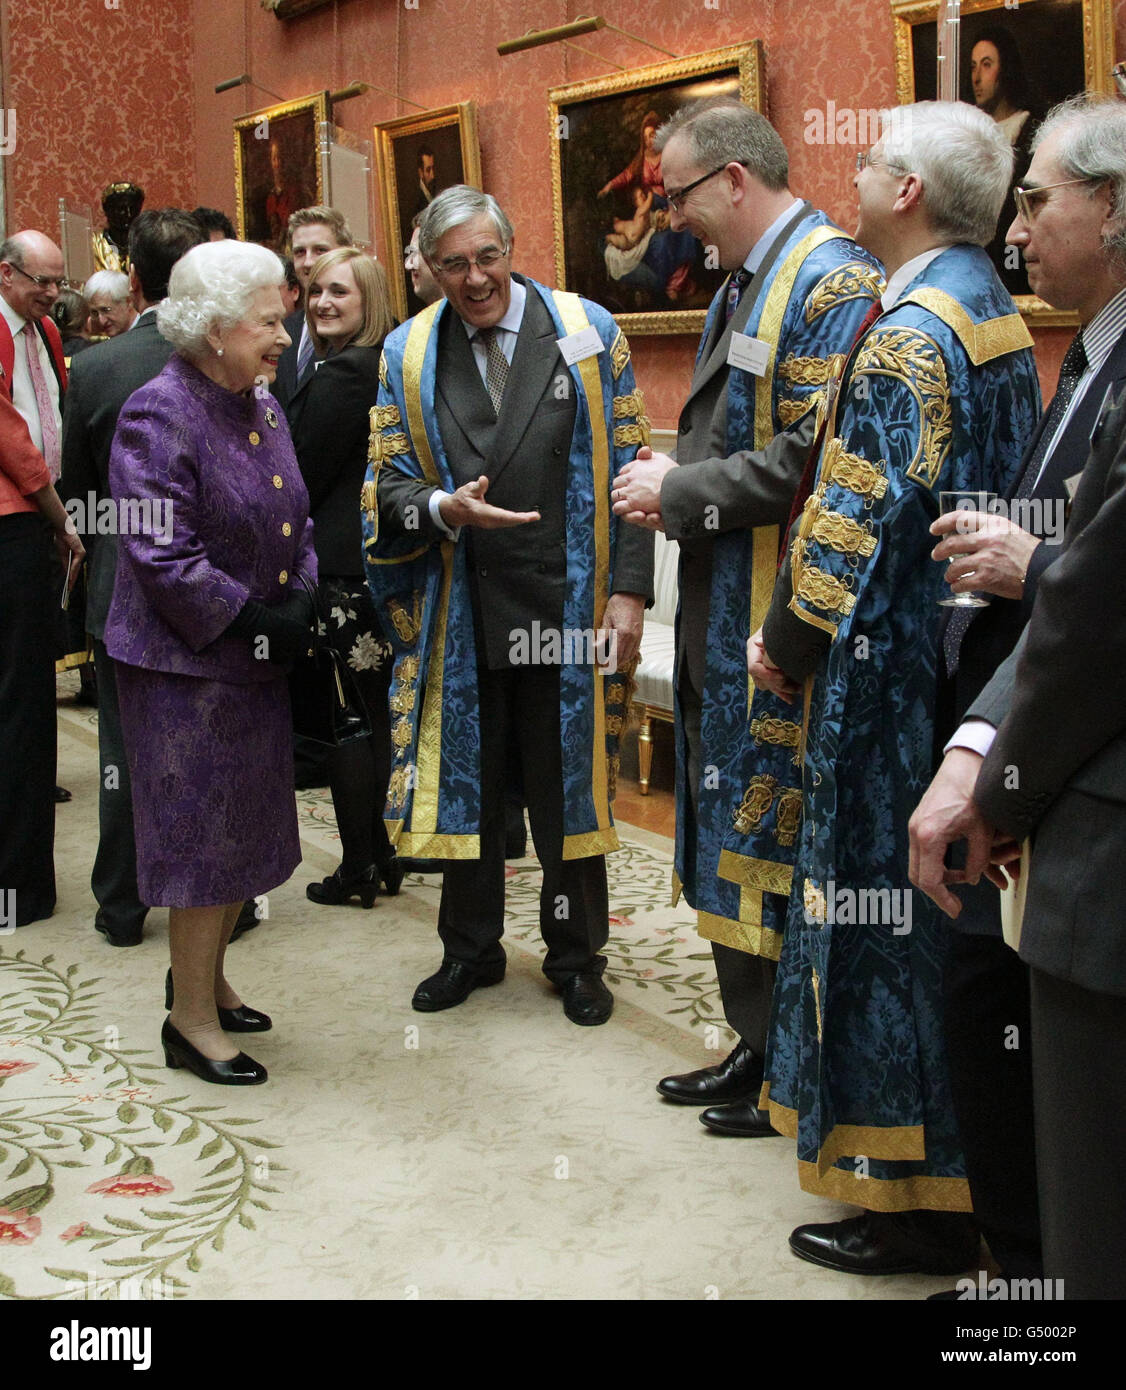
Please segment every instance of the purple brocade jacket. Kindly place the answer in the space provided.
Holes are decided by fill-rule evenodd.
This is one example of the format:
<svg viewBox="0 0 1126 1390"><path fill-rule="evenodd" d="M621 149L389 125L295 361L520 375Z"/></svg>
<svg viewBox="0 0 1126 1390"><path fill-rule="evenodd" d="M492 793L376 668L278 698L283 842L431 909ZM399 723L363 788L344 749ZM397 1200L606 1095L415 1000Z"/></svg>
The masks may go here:
<svg viewBox="0 0 1126 1390"><path fill-rule="evenodd" d="M109 655L123 664L245 684L279 677L283 668L256 657L248 637L222 635L249 598L271 607L291 595L301 573L315 584L317 575L307 497L284 414L271 394L238 395L219 386L177 354L157 376L131 395L120 413L108 473L119 528L117 578L103 638Z"/></svg>

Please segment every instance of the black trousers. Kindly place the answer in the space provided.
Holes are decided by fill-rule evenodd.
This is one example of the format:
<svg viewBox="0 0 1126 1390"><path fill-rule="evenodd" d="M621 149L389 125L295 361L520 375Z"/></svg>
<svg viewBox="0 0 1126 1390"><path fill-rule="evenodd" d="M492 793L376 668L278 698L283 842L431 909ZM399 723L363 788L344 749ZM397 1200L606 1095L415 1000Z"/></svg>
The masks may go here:
<svg viewBox="0 0 1126 1390"><path fill-rule="evenodd" d="M557 985L579 972L602 973L606 959L598 954L608 939L608 896L604 855L564 861L563 775L560 737L558 668L531 666L498 670L478 669L481 740L481 857L475 860L449 860L445 864L438 928L446 959L480 967L503 963L506 793L510 783L510 767L518 764L527 801L532 837L543 871L539 925L548 952L542 970Z"/></svg>
<svg viewBox="0 0 1126 1390"><path fill-rule="evenodd" d="M1040 1202L1044 1242L1044 1273L1050 1279L1063 1279L1066 1299L1126 1299L1126 1194L1123 1183L1123 1155L1126 1150L1126 998L1088 990L1033 968L1031 972L1032 1048Z"/></svg>
<svg viewBox="0 0 1126 1390"><path fill-rule="evenodd" d="M95 922L112 936L129 937L141 933L148 908L139 899L130 776L121 729L114 661L108 656L103 641L94 639L94 659L99 691L98 722L100 777L99 790L99 841L91 877L91 887L98 906Z"/></svg>
<svg viewBox="0 0 1126 1390"><path fill-rule="evenodd" d="M777 967L774 961L713 942L712 950L726 1023L759 1058L764 1057ZM702 699L688 675L689 662L684 661L678 687L687 749L686 783L690 821L686 836L687 853L694 858L695 850L696 796L700 775Z"/></svg>
<svg viewBox="0 0 1126 1390"><path fill-rule="evenodd" d="M55 905L54 847L57 746L55 679L55 639L63 575L53 561L43 520L37 512L0 515L0 926L23 925L51 916Z"/></svg>
<svg viewBox="0 0 1126 1390"><path fill-rule="evenodd" d="M1043 1274L1037 1189L1036 1151L1033 1115L1033 1050L1028 969L1002 938L951 931L944 978L944 1023L952 1098L962 1140L975 1217L992 1253L1007 1278L1038 1278Z"/></svg>

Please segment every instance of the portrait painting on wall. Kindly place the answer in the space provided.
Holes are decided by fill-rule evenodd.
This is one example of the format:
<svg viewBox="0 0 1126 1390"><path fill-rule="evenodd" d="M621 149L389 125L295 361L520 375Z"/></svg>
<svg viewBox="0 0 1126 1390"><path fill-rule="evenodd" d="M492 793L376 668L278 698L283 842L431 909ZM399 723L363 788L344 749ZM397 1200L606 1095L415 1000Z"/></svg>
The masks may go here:
<svg viewBox="0 0 1126 1390"><path fill-rule="evenodd" d="M630 333L693 333L701 331L706 309L726 273L688 230L673 230L659 155L652 147L656 130L680 108L700 99L731 95L764 112L766 90L762 44L758 40L603 78L574 83L550 90L556 284L605 306Z"/></svg>
<svg viewBox="0 0 1126 1390"><path fill-rule="evenodd" d="M1112 0L962 0L959 45L959 98L992 116L1009 138L1015 154L1013 184L1021 183L1031 158L1031 144L1037 125L1055 103L1084 90L1110 91L1113 39ZM901 103L934 99L937 93L938 5L934 0L893 0L892 9L896 31L897 93ZM1031 293L1019 248L1007 246L1004 237L1017 212L1011 191L1002 209L995 235L988 249L1005 284L1026 316L1044 324L1071 322L1074 316L1052 310Z"/></svg>
<svg viewBox="0 0 1126 1390"><path fill-rule="evenodd" d="M234 121L237 226L240 238L265 245L284 257L289 215L296 210L323 202L323 188L318 150L318 126L328 119L328 94L323 92L251 113Z"/></svg>
<svg viewBox="0 0 1126 1390"><path fill-rule="evenodd" d="M376 166L386 247L386 264L396 316L403 321L425 307L414 293L403 266L403 250L411 240L413 218L425 210L438 192L459 183L481 188L480 156L475 101L466 101L377 124L374 128Z"/></svg>

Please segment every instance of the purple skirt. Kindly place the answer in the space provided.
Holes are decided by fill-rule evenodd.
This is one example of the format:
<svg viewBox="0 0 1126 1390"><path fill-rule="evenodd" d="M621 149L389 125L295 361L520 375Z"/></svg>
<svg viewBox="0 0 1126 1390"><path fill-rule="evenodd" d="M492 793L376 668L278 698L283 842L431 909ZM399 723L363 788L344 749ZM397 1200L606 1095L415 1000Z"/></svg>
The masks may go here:
<svg viewBox="0 0 1126 1390"><path fill-rule="evenodd" d="M295 798L289 694L286 678L242 685L115 663L120 714L132 788L139 896L148 906L197 907L242 902L286 882L301 860Z"/></svg>

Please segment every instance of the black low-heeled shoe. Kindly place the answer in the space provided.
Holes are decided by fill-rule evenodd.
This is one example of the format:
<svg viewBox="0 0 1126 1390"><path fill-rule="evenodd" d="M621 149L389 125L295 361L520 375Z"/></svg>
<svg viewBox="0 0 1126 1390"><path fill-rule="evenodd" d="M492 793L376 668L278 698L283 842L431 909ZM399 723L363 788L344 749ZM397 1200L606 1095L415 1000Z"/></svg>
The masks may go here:
<svg viewBox="0 0 1126 1390"><path fill-rule="evenodd" d="M383 891L390 896L395 896L399 894L406 871L405 863L396 855L392 854L386 861L377 866L378 875L383 884Z"/></svg>
<svg viewBox="0 0 1126 1390"><path fill-rule="evenodd" d="M269 1078L265 1067L241 1051L233 1059L218 1061L206 1057L187 1041L167 1018L162 1027L161 1036L166 1066L170 1069L187 1068L203 1080L214 1084L233 1085L254 1085L263 1083Z"/></svg>
<svg viewBox="0 0 1126 1390"><path fill-rule="evenodd" d="M379 892L379 871L373 863L360 873L344 878L341 867L319 883L309 884L306 889L307 899L321 905L347 905L354 896L359 896L362 907L366 909L373 907Z"/></svg>
<svg viewBox="0 0 1126 1390"><path fill-rule="evenodd" d="M272 1018L244 1004L234 1009L217 1007L220 1026L227 1032L246 1033L270 1031L272 1025ZM174 989L172 972L170 968L166 976L165 1007L171 1009L174 1002Z"/></svg>

